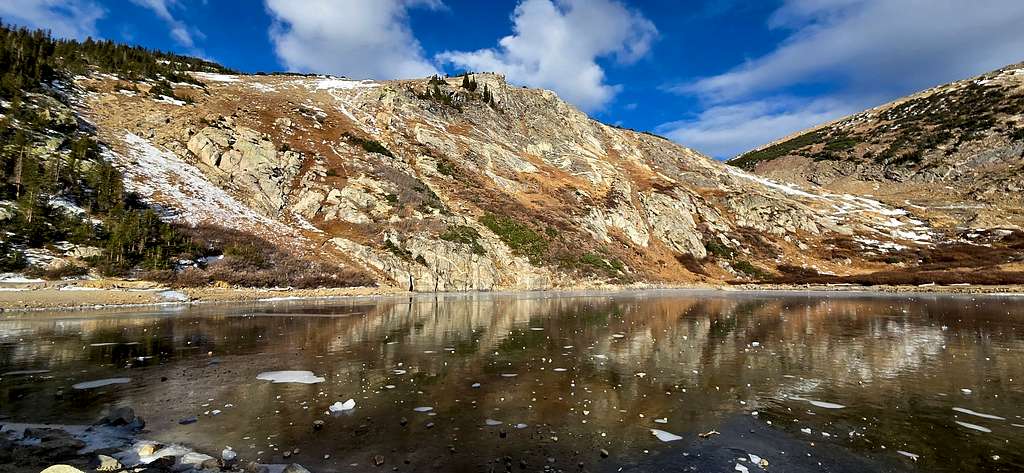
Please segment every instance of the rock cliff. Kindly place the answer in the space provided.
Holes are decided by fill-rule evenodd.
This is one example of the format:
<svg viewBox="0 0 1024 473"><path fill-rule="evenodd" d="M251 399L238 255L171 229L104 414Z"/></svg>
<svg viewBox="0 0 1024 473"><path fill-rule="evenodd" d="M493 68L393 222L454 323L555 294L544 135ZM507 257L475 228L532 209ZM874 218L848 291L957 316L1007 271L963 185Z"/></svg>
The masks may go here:
<svg viewBox="0 0 1024 473"><path fill-rule="evenodd" d="M937 237L927 222L912 215L914 209L889 206L872 199L781 184L723 164L657 136L601 124L559 99L553 92L512 86L497 74L474 74L474 89L463 88L461 78L394 81L355 81L337 77L284 75L230 75L194 73L204 85L174 84L174 94L186 100L165 100L131 90L145 90L152 85L103 74L76 79L83 91L78 112L94 125L132 187L182 222L227 224L302 249L312 258L333 259L370 270L383 283L419 290L535 289L595 284L715 282L765 277L783 266L836 274L864 272L887 267L877 256L888 248L928 246ZM855 240L866 249L862 254L839 251Z"/></svg>

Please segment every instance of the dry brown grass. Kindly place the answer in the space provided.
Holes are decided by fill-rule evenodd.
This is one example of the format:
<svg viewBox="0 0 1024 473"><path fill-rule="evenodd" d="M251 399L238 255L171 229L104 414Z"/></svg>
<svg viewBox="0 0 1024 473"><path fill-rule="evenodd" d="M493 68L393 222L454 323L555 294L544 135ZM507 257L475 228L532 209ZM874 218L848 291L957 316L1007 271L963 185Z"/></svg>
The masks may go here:
<svg viewBox="0 0 1024 473"><path fill-rule="evenodd" d="M295 254L259 237L244 232L217 226L206 225L182 230L189 235L198 250L198 254L182 255L191 259L207 256L223 255L222 259L215 260L204 267L186 269L179 271L168 270L152 271L143 274L143 278L179 287L200 287L219 282L242 287L282 287L305 288L375 286L375 281L370 275L359 269L346 267L311 257Z"/></svg>

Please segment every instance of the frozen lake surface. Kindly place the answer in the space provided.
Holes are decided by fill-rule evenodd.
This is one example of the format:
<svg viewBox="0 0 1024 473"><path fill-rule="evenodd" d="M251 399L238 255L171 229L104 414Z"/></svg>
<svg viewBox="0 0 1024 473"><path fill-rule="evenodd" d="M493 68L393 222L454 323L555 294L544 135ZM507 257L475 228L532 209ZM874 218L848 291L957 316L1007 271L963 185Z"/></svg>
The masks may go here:
<svg viewBox="0 0 1024 473"><path fill-rule="evenodd" d="M92 423L110 406L130 406L147 420L148 439L182 443L210 454L231 446L244 461L302 464L314 471L366 471L380 455L389 471L425 471L583 471L831 471L1022 471L1024 456L1024 298L994 296L732 293L708 291L646 291L613 293L530 293L427 296L318 302L287 301L273 303L10 315L0 316L0 422Z"/></svg>

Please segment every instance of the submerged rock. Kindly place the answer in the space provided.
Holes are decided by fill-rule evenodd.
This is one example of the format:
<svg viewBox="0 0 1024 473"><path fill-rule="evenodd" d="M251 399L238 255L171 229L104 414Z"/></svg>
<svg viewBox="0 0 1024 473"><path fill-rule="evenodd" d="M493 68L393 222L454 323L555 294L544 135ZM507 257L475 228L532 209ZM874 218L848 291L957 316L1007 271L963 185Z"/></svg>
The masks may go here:
<svg viewBox="0 0 1024 473"><path fill-rule="evenodd" d="M310 473L310 471L301 465L296 463L291 463L285 467L282 471L282 473Z"/></svg>

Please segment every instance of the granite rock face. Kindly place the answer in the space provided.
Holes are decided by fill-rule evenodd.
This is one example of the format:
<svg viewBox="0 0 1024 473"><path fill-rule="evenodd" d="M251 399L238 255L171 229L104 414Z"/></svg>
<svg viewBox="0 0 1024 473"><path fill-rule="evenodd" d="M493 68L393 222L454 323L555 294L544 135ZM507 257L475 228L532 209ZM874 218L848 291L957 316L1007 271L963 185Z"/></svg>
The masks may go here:
<svg viewBox="0 0 1024 473"><path fill-rule="evenodd" d="M149 178L141 172L125 172L157 188L147 195L155 204L184 210L176 214L191 223L231 224L268 237L370 270L382 283L422 291L533 289L603 284L711 282L748 277L715 258L747 262L769 271L782 263L840 273L849 270L850 260L830 257L831 240L859 235L871 241L914 245L931 232L926 222L915 219L910 212L868 199L781 184L723 164L663 138L599 123L547 91L512 86L496 74L476 74L477 92L460 88L461 78L373 82L320 76L236 76L230 81L205 78L205 90L188 106L115 93L110 78L82 78L94 91L82 108L127 169L141 161L139 138L174 162L191 179ZM492 101L479 93L486 86Z"/></svg>

